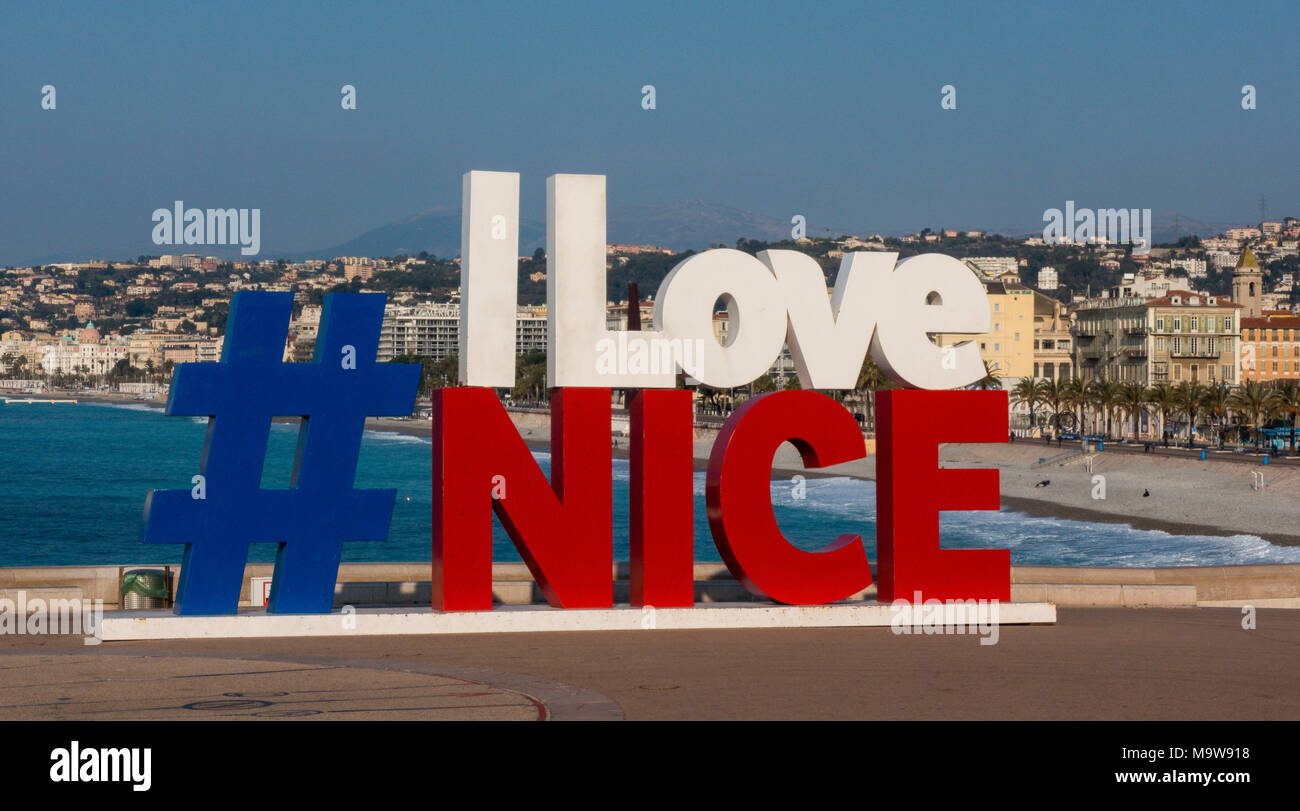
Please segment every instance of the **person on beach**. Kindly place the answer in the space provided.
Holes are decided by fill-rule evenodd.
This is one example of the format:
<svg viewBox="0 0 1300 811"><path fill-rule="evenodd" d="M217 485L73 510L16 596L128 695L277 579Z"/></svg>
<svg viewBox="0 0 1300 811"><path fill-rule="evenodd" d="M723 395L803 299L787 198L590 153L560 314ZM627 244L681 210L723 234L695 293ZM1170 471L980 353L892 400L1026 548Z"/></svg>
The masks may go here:
<svg viewBox="0 0 1300 811"><path fill-rule="evenodd" d="M1050 480L1043 480L1035 484L1035 488L1042 488L1050 485Z"/></svg>

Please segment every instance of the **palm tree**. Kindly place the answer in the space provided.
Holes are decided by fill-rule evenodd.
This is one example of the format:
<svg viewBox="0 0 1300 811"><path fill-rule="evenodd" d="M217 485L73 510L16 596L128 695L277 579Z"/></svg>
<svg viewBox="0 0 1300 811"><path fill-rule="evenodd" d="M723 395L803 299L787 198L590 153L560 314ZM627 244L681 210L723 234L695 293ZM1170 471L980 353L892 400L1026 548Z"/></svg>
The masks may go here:
<svg viewBox="0 0 1300 811"><path fill-rule="evenodd" d="M1272 395L1274 412L1279 416L1286 417L1290 425L1290 446L1293 454L1296 449L1297 421L1300 416L1300 384L1293 380L1286 380L1276 382Z"/></svg>
<svg viewBox="0 0 1300 811"><path fill-rule="evenodd" d="M1202 400L1202 407L1206 415L1215 426L1218 434L1219 447L1223 448L1225 430L1230 408L1231 389L1227 384L1218 383L1209 386L1206 390Z"/></svg>
<svg viewBox="0 0 1300 811"><path fill-rule="evenodd" d="M750 384L751 392L751 397L760 394L776 391L776 384L770 374L765 373Z"/></svg>
<svg viewBox="0 0 1300 811"><path fill-rule="evenodd" d="M1043 388L1046 381L1039 381L1027 377L1022 379L1010 390L1010 396L1013 402L1026 405L1029 412L1029 423L1031 436L1035 425L1036 408L1042 401Z"/></svg>
<svg viewBox="0 0 1300 811"><path fill-rule="evenodd" d="M1164 445L1168 446L1168 415L1177 409L1176 397L1174 390L1168 383L1162 382L1154 385L1148 392L1148 401L1157 408L1161 416L1162 441Z"/></svg>
<svg viewBox="0 0 1300 811"><path fill-rule="evenodd" d="M1068 383L1063 383L1057 379L1049 379L1042 382L1040 393L1040 402L1051 408L1052 414L1051 423L1055 432L1060 432L1059 415L1063 405L1067 400L1067 391Z"/></svg>
<svg viewBox="0 0 1300 811"><path fill-rule="evenodd" d="M983 361L985 373L983 377L972 384L972 388L980 390L997 390L1002 388L998 372L990 366L987 360Z"/></svg>
<svg viewBox="0 0 1300 811"><path fill-rule="evenodd" d="M1098 411L1100 415L1104 415L1104 427L1105 437L1109 439L1113 412L1119 398L1119 383L1105 379L1092 381L1088 387L1089 400Z"/></svg>
<svg viewBox="0 0 1300 811"><path fill-rule="evenodd" d="M1257 448L1261 437L1260 427L1263 420L1271 413L1273 404L1269 387L1258 381L1247 381L1241 385L1231 398L1231 405L1238 413L1247 418L1248 422L1255 434L1255 441Z"/></svg>
<svg viewBox="0 0 1300 811"><path fill-rule="evenodd" d="M1143 383L1136 381L1129 381L1122 384L1119 389L1117 402L1132 419L1133 423L1133 442L1138 442L1140 416L1147 401L1147 388Z"/></svg>
<svg viewBox="0 0 1300 811"><path fill-rule="evenodd" d="M855 390L859 399L867 405L867 413L865 417L874 428L875 422L875 396L877 391L893 388L895 384L879 368L869 354L865 358L856 383Z"/></svg>
<svg viewBox="0 0 1300 811"><path fill-rule="evenodd" d="M1190 381L1184 381L1175 388L1175 400L1180 411L1188 417L1188 434L1189 448L1195 448L1194 433L1197 420L1201 412L1203 400L1206 391L1204 386L1198 382Z"/></svg>
<svg viewBox="0 0 1300 811"><path fill-rule="evenodd" d="M1080 414L1080 434L1096 433L1096 421L1100 406L1098 399L1098 386L1101 379L1092 379L1083 384L1079 395L1082 399L1083 409ZM1091 415L1086 430L1082 422L1091 410Z"/></svg>
<svg viewBox="0 0 1300 811"><path fill-rule="evenodd" d="M1081 442L1085 441L1084 419L1085 409L1090 400L1087 384L1080 378L1074 378L1065 385L1065 403L1072 412L1077 408L1078 426Z"/></svg>

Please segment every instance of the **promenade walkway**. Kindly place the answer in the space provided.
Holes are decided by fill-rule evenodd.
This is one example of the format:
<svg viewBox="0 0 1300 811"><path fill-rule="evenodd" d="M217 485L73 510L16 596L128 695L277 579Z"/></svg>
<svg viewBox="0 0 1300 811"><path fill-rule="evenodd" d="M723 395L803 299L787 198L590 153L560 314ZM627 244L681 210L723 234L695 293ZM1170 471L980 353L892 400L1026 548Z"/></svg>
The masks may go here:
<svg viewBox="0 0 1300 811"><path fill-rule="evenodd" d="M1056 626L1001 628L996 645L982 645L975 635L895 635L889 628L720 631L656 631L413 637L320 638L114 643L87 648L75 637L0 637L0 719L109 717L306 719L335 718L925 719L1300 719L1300 611L1258 608L1253 631L1244 628L1241 608L1160 609L1061 608Z"/></svg>

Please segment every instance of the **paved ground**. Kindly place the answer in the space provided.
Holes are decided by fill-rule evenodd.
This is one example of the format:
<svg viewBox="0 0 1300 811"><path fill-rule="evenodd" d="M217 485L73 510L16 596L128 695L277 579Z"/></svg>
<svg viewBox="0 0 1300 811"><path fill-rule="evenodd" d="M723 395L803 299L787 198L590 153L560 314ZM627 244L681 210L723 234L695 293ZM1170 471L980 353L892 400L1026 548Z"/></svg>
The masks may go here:
<svg viewBox="0 0 1300 811"><path fill-rule="evenodd" d="M25 636L19 645L0 652L0 721L9 720L535 720L621 720L622 713L613 702L582 690L534 678L473 668L385 661L383 653L362 660L249 651L226 655L202 651L163 650L144 651L115 644L93 648L69 646L70 638L40 640Z"/></svg>
<svg viewBox="0 0 1300 811"><path fill-rule="evenodd" d="M896 636L887 629L603 632L591 633L111 643L85 648L77 638L0 637L0 719L126 717L183 718L476 718L797 719L1300 719L1300 611L1259 609L1254 630L1243 630L1241 609L1062 609L1057 626L1002 627L997 645L981 646L976 636Z"/></svg>
<svg viewBox="0 0 1300 811"><path fill-rule="evenodd" d="M333 719L356 717L371 719L537 720L546 716L543 705L527 694L451 676L353 666L336 662L316 663L159 655L150 656L26 654L0 657L4 684L0 720L28 719L49 720L251 720L272 718Z"/></svg>

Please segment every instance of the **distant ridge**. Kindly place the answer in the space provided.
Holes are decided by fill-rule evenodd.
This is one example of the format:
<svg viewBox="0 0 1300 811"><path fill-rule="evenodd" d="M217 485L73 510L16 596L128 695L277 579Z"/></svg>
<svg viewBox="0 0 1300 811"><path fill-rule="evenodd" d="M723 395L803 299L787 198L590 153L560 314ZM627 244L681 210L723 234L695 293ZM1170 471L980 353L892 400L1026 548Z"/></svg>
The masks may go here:
<svg viewBox="0 0 1300 811"><path fill-rule="evenodd" d="M666 205L637 205L611 209L607 212L607 240L612 243L652 244L678 251L703 249L716 244L734 245L739 238L773 241L790 238L792 224L738 208L692 200ZM440 257L458 256L460 252L461 213L458 207L445 206L428 209L409 218L370 230L346 242L320 250L284 254L288 259L328 259L339 256L374 256L415 255L423 250ZM536 248L545 246L545 223L530 219L521 219L519 242L521 255L531 254ZM809 222L809 236L825 236L825 228ZM851 231L831 229L833 237ZM266 257L281 255L265 252Z"/></svg>
<svg viewBox="0 0 1300 811"><path fill-rule="evenodd" d="M370 230L346 242L328 248L291 255L296 259L330 259L340 256L367 256L371 257L404 255L413 256L425 251L442 258L458 256L460 252L461 230L461 213L459 207L442 206L425 210L411 217ZM530 220L520 222L520 246L522 254L526 245L545 244L545 224ZM530 254L534 248L528 247L526 252Z"/></svg>
<svg viewBox="0 0 1300 811"><path fill-rule="evenodd" d="M1217 222L1203 221L1170 212L1165 213L1153 212L1152 217L1153 243L1174 243L1180 238L1194 235L1202 238L1220 235L1230 228L1254 224L1246 222ZM1018 238L1042 234L1045 223L1036 227L1026 227L1022 226L1003 228L985 229L985 234L998 234L1008 237Z"/></svg>
<svg viewBox="0 0 1300 811"><path fill-rule="evenodd" d="M739 238L774 241L791 238L791 223L743 209L699 200L691 200L659 205L633 205L610 209L607 215L607 239L610 243L659 245L676 251L699 250L718 244L733 246ZM373 256L416 255L422 250L443 258L460 254L460 208L447 206L429 209L406 219L368 231L353 239L327 249L293 255L289 258L329 259L338 256ZM1216 235L1244 223L1207 222L1180 215L1175 230L1175 213L1156 213L1151 220L1155 243L1168 243L1189 235L1204 237ZM527 255L545 244L545 222L523 218L520 227L520 255ZM1041 234L1041 226L983 229L985 233L1019 237ZM844 234L869 235L879 229L829 227L832 238ZM815 238L827 236L827 226L814 221L807 224L807 236Z"/></svg>
<svg viewBox="0 0 1300 811"><path fill-rule="evenodd" d="M782 221L742 209L698 200L690 200L667 205L634 205L611 210L608 217L607 233L610 242L619 243L653 244L679 251L690 249L701 249L718 244L733 246L741 238L768 241L776 241L791 238L792 223L788 220ZM808 237L826 236L826 225L810 221L807 225ZM831 236L852 232L844 229L831 228Z"/></svg>
<svg viewBox="0 0 1300 811"><path fill-rule="evenodd" d="M144 240L137 245L126 243L93 251L64 251L0 261L0 265L35 265L98 259L125 261L140 255L157 255L165 252L210 254L231 261L275 259L329 259L339 256L376 256L415 255L423 250L442 258L460 255L460 207L440 206L371 230L339 244L318 250L282 251L271 245L254 258L241 255L238 246L155 246ZM792 223L739 208L696 200L668 204L624 206L610 209L607 215L607 240L612 243L653 244L679 251L701 250L715 244L734 245L739 238L773 241L790 238ZM1155 243L1170 243L1189 235L1205 237L1221 234L1229 228L1252 224L1248 221L1224 222L1203 221L1187 216L1178 216L1175 230L1175 214L1155 212L1152 225ZM810 238L836 237L844 234L897 236L908 232L861 225L849 228L810 221L805 225ZM520 255L529 255L545 244L545 222L524 218L520 225ZM1042 234L1043 224L1028 224L998 228L958 228L1017 238ZM942 223L927 226L935 230L952 226Z"/></svg>

